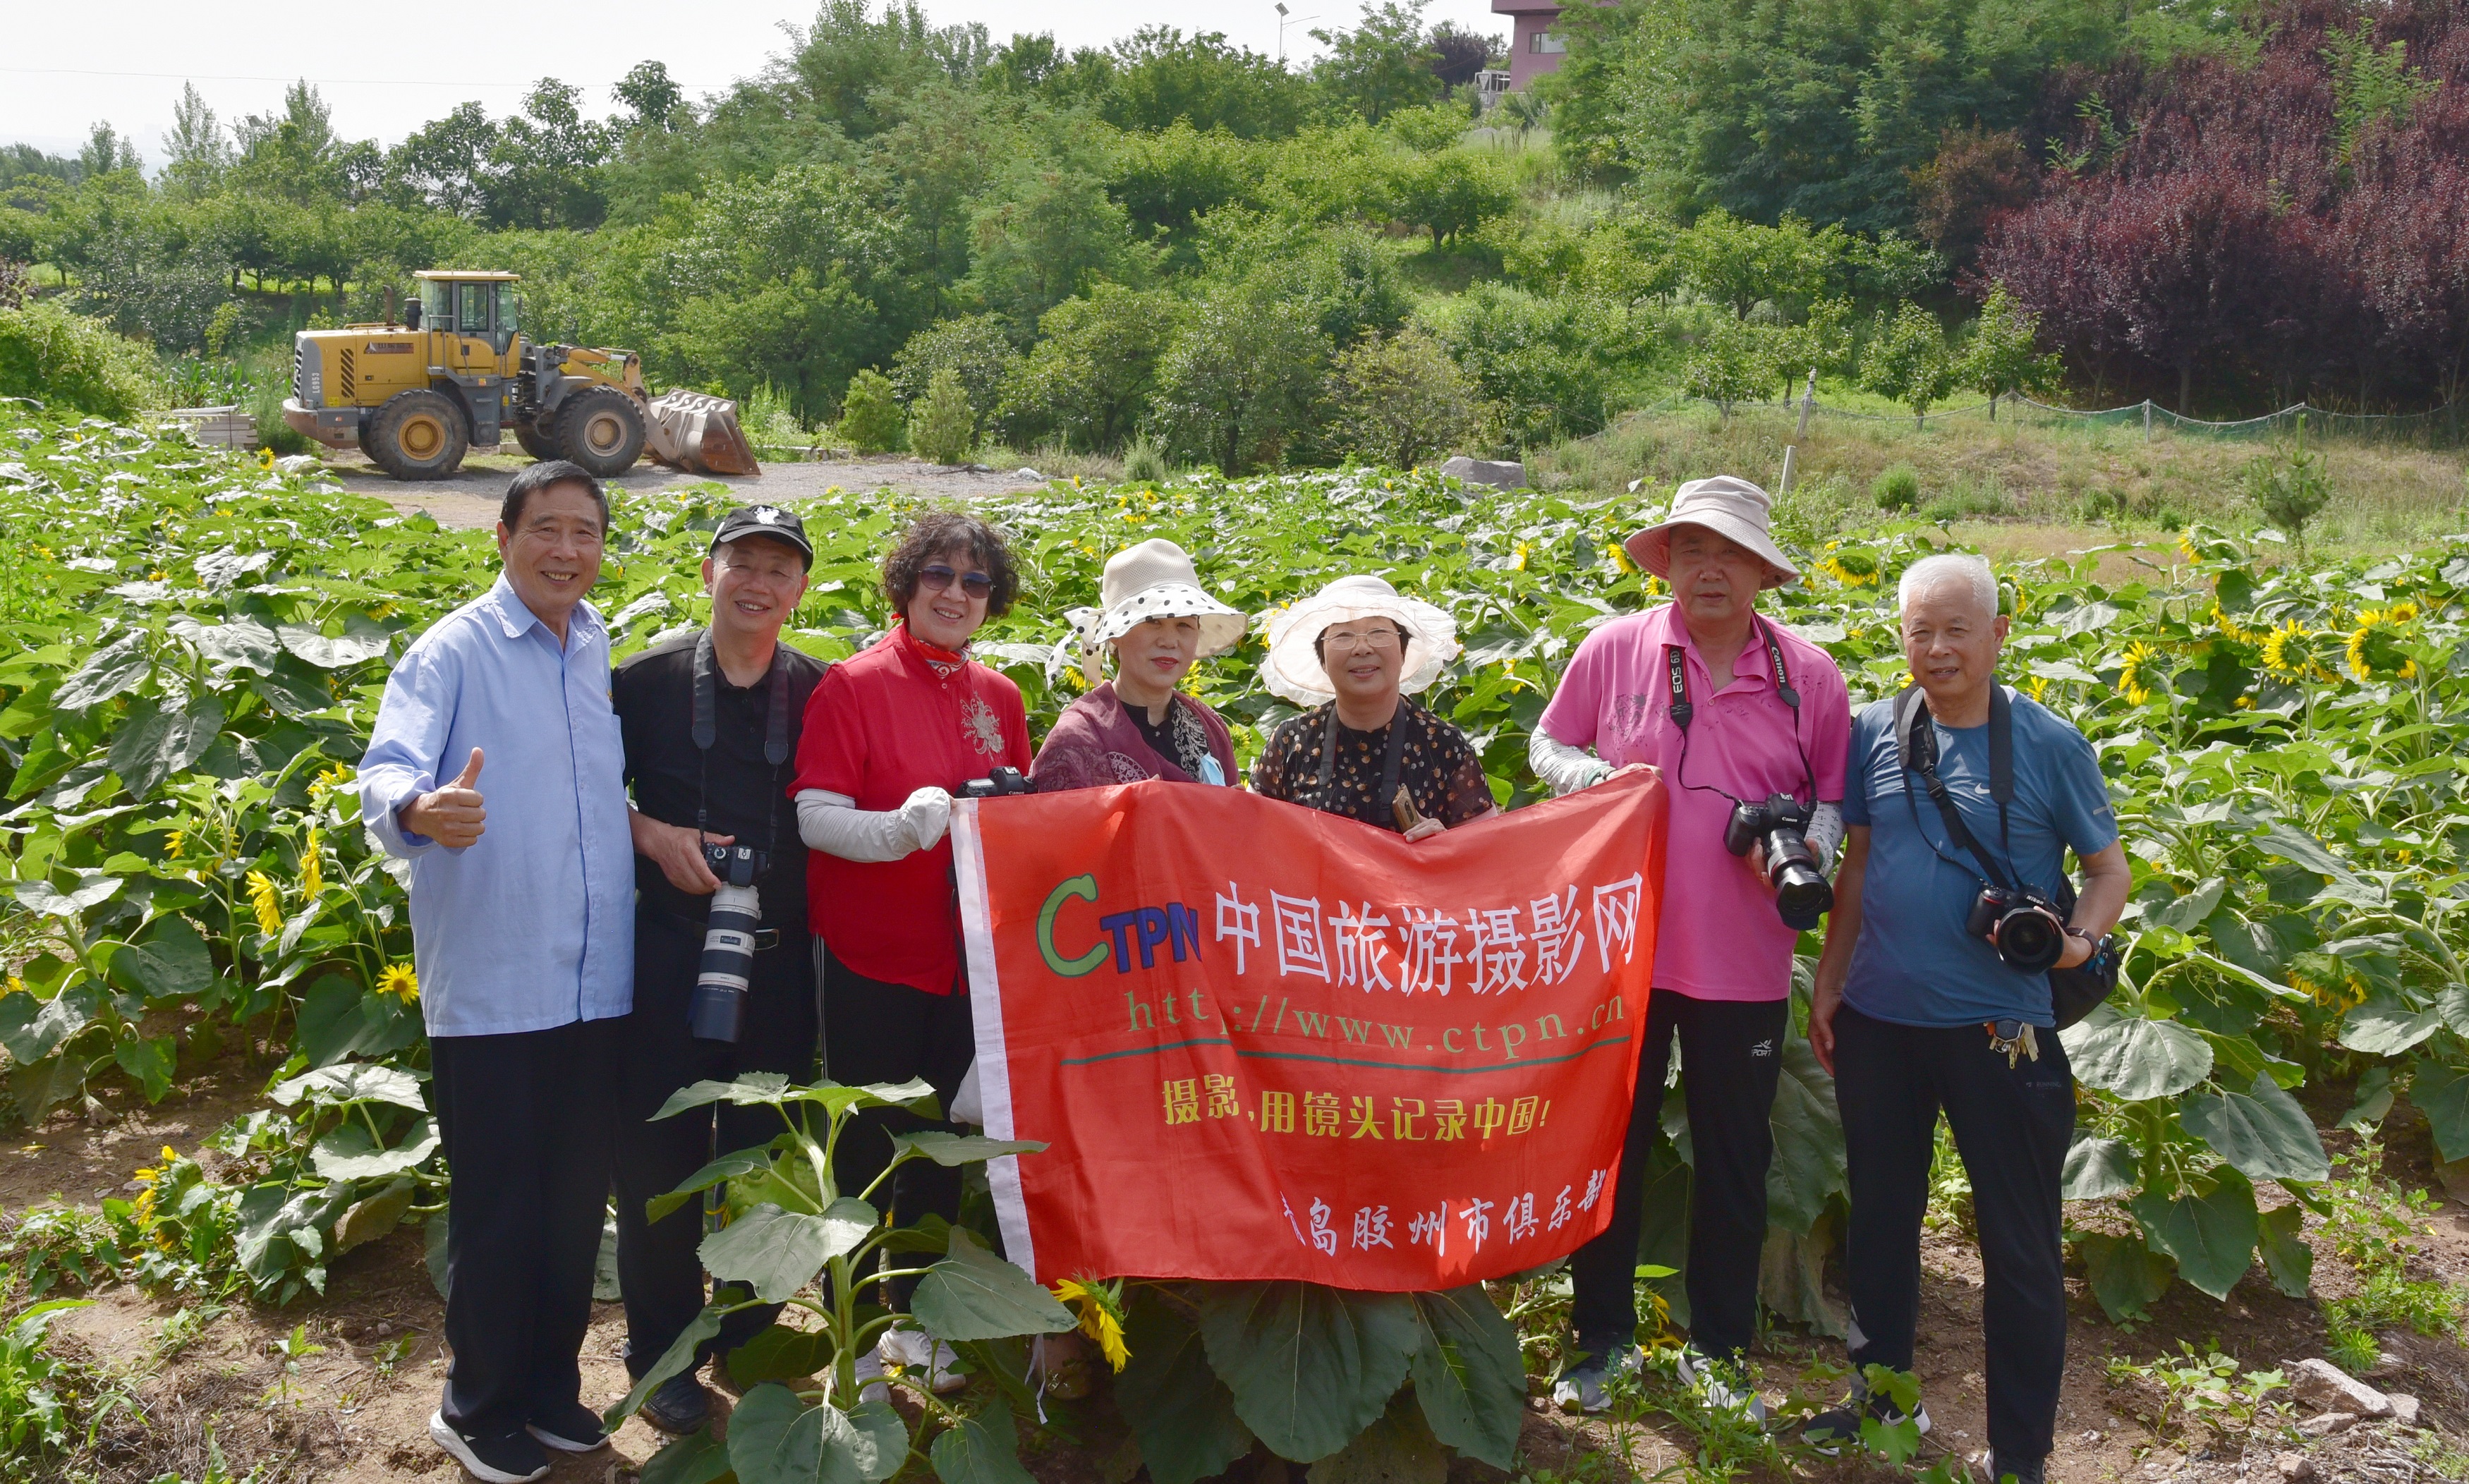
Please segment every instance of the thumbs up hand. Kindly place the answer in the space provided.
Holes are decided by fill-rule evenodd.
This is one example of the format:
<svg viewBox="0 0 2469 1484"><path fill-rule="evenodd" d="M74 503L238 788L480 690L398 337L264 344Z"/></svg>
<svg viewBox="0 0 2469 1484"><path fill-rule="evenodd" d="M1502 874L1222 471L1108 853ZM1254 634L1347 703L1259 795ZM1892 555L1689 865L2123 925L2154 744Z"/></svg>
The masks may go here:
<svg viewBox="0 0 2469 1484"><path fill-rule="evenodd" d="M485 806L477 783L483 765L483 750L474 747L460 774L442 788L421 794L400 811L400 822L406 831L427 836L450 848L464 848L475 843L485 831Z"/></svg>

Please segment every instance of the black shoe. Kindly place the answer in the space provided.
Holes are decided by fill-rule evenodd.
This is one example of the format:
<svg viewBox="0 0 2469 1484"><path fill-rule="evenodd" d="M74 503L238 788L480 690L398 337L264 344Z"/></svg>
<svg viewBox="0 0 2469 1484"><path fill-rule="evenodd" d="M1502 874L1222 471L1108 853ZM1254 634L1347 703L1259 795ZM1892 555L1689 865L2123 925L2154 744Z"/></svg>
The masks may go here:
<svg viewBox="0 0 2469 1484"><path fill-rule="evenodd" d="M429 1423L430 1437L439 1447L459 1461L470 1473L484 1484L530 1484L548 1475L550 1465L545 1450L526 1431L492 1437L466 1436L445 1422L441 1412L433 1413Z"/></svg>
<svg viewBox="0 0 2469 1484"><path fill-rule="evenodd" d="M1815 1451L1829 1457L1839 1455L1847 1447L1858 1450L1861 1446L1860 1425L1865 1416L1891 1427L1907 1420L1886 1397L1865 1397L1858 1391L1841 1405L1815 1415L1801 1426L1800 1438ZM1917 1404L1909 1420L1916 1423L1919 1434L1927 1435L1932 1425L1925 1406Z"/></svg>
<svg viewBox="0 0 2469 1484"><path fill-rule="evenodd" d="M2029 1461L2000 1456L1993 1450L1991 1469L1992 1484L2045 1484L2045 1457Z"/></svg>
<svg viewBox="0 0 2469 1484"><path fill-rule="evenodd" d="M545 1447L568 1453L583 1453L594 1451L608 1445L610 1439L598 1415L577 1403L550 1409L526 1426L526 1431Z"/></svg>
<svg viewBox="0 0 2469 1484"><path fill-rule="evenodd" d="M639 1408L639 1414L653 1427L666 1433L680 1435L690 1433L703 1427L709 1417L711 1402L710 1394L691 1370L672 1377L656 1388Z"/></svg>

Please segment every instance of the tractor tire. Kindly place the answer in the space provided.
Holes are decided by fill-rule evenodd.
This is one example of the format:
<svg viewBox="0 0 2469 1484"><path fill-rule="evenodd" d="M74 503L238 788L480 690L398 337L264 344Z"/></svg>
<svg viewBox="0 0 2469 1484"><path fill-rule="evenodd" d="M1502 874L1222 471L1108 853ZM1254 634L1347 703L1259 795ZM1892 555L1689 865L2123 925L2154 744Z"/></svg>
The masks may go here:
<svg viewBox="0 0 2469 1484"><path fill-rule="evenodd" d="M633 399L615 389L602 387L586 390L568 399L556 415L555 433L562 454L596 477L605 478L623 473L636 462L645 445L647 430L642 410Z"/></svg>
<svg viewBox="0 0 2469 1484"><path fill-rule="evenodd" d="M370 423L372 419L363 417L355 430L356 443L361 454L373 464L377 463L370 440Z"/></svg>
<svg viewBox="0 0 2469 1484"><path fill-rule="evenodd" d="M512 430L522 450L536 461L545 462L565 457L553 437L537 422L512 424Z"/></svg>
<svg viewBox="0 0 2469 1484"><path fill-rule="evenodd" d="M371 460L391 476L407 482L450 478L459 468L469 448L469 434L462 410L450 398L432 390L420 389L399 393L381 406L369 422L366 444Z"/></svg>

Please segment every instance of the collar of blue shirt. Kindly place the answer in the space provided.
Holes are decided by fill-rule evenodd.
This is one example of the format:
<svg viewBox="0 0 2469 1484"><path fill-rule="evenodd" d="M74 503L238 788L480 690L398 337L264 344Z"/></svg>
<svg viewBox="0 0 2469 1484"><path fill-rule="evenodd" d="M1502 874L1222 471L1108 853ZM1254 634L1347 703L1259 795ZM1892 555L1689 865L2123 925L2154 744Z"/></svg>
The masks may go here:
<svg viewBox="0 0 2469 1484"><path fill-rule="evenodd" d="M548 626L523 601L501 569L486 600L506 638L519 638L535 626L546 630ZM586 599L578 602L569 616L566 649L571 649L576 641L596 636L602 628L595 607Z"/></svg>

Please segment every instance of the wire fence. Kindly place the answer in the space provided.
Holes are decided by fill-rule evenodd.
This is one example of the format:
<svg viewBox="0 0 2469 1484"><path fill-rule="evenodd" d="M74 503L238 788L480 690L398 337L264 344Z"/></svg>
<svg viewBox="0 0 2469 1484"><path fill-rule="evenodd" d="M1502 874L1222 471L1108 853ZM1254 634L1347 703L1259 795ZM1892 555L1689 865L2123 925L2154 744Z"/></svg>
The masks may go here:
<svg viewBox="0 0 2469 1484"><path fill-rule="evenodd" d="M2146 400L2108 409L2087 410L2054 406L2016 393L1989 400L1931 409L1918 420L1909 412L1877 413L1829 406L1810 395L1781 402L1734 403L1733 411L1751 406L1798 417L1804 425L1814 419L1915 424L1924 430L1928 424L1957 419L2012 421L2031 425L2089 429L2111 427L2138 431L2146 442L2157 431L2231 440L2267 440L2296 436L2302 424L2305 436L2437 449L2463 447L2469 422L2458 400L2425 412L2378 415L2335 411L2301 402L2253 419L2219 422L2188 418ZM1634 419L1687 407L1716 407L1710 400L1676 394L1616 418L1612 423L1578 443L1602 439Z"/></svg>

